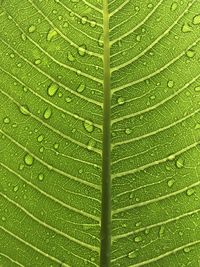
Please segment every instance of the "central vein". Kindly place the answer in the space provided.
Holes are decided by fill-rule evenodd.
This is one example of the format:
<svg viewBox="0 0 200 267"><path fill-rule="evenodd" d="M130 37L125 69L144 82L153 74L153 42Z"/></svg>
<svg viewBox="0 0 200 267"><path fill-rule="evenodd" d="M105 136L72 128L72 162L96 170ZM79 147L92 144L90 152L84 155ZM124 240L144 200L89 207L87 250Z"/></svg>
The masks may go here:
<svg viewBox="0 0 200 267"><path fill-rule="evenodd" d="M101 241L100 264L101 267L109 267L110 265L111 238L111 169L111 154L111 94L111 89L110 82L111 78L110 69L110 53L109 30L109 19L108 0L103 0L103 11L104 45L104 55L103 59L104 63L104 92L103 115L103 151L102 174L102 204L101 227Z"/></svg>

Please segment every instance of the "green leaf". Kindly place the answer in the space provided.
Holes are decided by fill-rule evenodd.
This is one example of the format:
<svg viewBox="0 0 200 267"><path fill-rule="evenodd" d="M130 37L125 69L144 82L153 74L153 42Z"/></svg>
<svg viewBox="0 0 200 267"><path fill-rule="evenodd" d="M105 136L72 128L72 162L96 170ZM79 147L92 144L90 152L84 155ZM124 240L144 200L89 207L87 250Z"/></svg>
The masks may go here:
<svg viewBox="0 0 200 267"><path fill-rule="evenodd" d="M184 0L180 1L166 0L73 0L69 1L55 0L5 0L0 2L0 152L1 203L0 216L0 266L7 267L23 266L27 267L68 266L72 267L95 266L107 267L112 266L132 267L147 266L156 267L199 266L200 236L199 224L200 170L200 63L200 4L198 0Z"/></svg>

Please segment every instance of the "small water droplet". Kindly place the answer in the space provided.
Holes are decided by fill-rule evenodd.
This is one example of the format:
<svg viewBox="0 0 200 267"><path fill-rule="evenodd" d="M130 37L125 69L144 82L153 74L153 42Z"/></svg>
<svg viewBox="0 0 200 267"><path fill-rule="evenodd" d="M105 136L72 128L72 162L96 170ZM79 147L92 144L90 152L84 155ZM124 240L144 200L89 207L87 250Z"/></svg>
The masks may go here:
<svg viewBox="0 0 200 267"><path fill-rule="evenodd" d="M137 257L138 253L135 251L131 251L133 252L128 253L128 258L133 259Z"/></svg>
<svg viewBox="0 0 200 267"><path fill-rule="evenodd" d="M119 97L117 101L119 105L123 105L125 102L124 98L123 97Z"/></svg>
<svg viewBox="0 0 200 267"><path fill-rule="evenodd" d="M142 241L142 237L140 236L136 236L138 237L135 237L134 241L135 239L135 242L141 242Z"/></svg>
<svg viewBox="0 0 200 267"><path fill-rule="evenodd" d="M55 143L54 146L55 149L58 149L59 148L59 144L57 143Z"/></svg>
<svg viewBox="0 0 200 267"><path fill-rule="evenodd" d="M69 103L73 100L69 97L66 97L65 100L68 104Z"/></svg>
<svg viewBox="0 0 200 267"><path fill-rule="evenodd" d="M96 144L95 140L91 139L91 141L90 139L87 146L88 150L92 150L95 146Z"/></svg>
<svg viewBox="0 0 200 267"><path fill-rule="evenodd" d="M26 165L31 166L33 164L34 160L33 156L29 154L26 154L25 158L24 159L24 160L26 164Z"/></svg>
<svg viewBox="0 0 200 267"><path fill-rule="evenodd" d="M170 80L171 81L168 81L167 85L170 89L171 88L174 86L174 81Z"/></svg>
<svg viewBox="0 0 200 267"><path fill-rule="evenodd" d="M198 86L194 89L195 91L196 92L200 92L200 86Z"/></svg>
<svg viewBox="0 0 200 267"><path fill-rule="evenodd" d="M14 186L13 189L14 192L17 192L19 190L19 186Z"/></svg>
<svg viewBox="0 0 200 267"><path fill-rule="evenodd" d="M50 41L56 36L57 36L57 31L55 29L51 29L51 31L50 29L47 35L47 41L51 42Z"/></svg>
<svg viewBox="0 0 200 267"><path fill-rule="evenodd" d="M87 23L87 18L88 17L84 16L81 18L81 22L83 25Z"/></svg>
<svg viewBox="0 0 200 267"><path fill-rule="evenodd" d="M42 62L41 61L40 59L36 59L34 63L36 64L34 65L38 65Z"/></svg>
<svg viewBox="0 0 200 267"><path fill-rule="evenodd" d="M37 142L42 142L44 138L43 134L42 136L41 134L40 136L38 136L37 140L39 141Z"/></svg>
<svg viewBox="0 0 200 267"><path fill-rule="evenodd" d="M36 29L35 25L31 25L28 29L29 34L30 33L33 33Z"/></svg>
<svg viewBox="0 0 200 267"><path fill-rule="evenodd" d="M177 2L173 2L171 6L171 11L175 11L178 7L178 3Z"/></svg>
<svg viewBox="0 0 200 267"><path fill-rule="evenodd" d="M192 188L190 189L188 189L186 193L189 197L190 196L194 194L195 192L196 191Z"/></svg>
<svg viewBox="0 0 200 267"><path fill-rule="evenodd" d="M184 159L180 158L176 161L176 166L179 168L183 168L184 164Z"/></svg>
<svg viewBox="0 0 200 267"><path fill-rule="evenodd" d="M161 226L159 232L159 236L162 237L163 236L165 231L165 227L163 226Z"/></svg>
<svg viewBox="0 0 200 267"><path fill-rule="evenodd" d="M193 24L196 25L200 24L200 15L196 15L193 19Z"/></svg>
<svg viewBox="0 0 200 267"><path fill-rule="evenodd" d="M96 25L96 21L91 21L90 24L90 25L93 29Z"/></svg>
<svg viewBox="0 0 200 267"><path fill-rule="evenodd" d="M25 105L21 105L23 106L19 106L21 107L19 108L21 113L24 115L29 115L29 108Z"/></svg>
<svg viewBox="0 0 200 267"><path fill-rule="evenodd" d="M86 131L90 132L90 133L94 131L94 127L92 122L87 120L85 120L84 123L84 127Z"/></svg>
<svg viewBox="0 0 200 267"><path fill-rule="evenodd" d="M192 30L191 26L187 23L184 23L181 30L182 30L183 33L187 33L192 31Z"/></svg>
<svg viewBox="0 0 200 267"><path fill-rule="evenodd" d="M187 253L191 251L191 248L187 247L188 248L184 248L183 250L186 254Z"/></svg>
<svg viewBox="0 0 200 267"><path fill-rule="evenodd" d="M79 45L78 52L80 56L84 56L86 52L86 46L85 45L81 45L80 47Z"/></svg>
<svg viewBox="0 0 200 267"><path fill-rule="evenodd" d="M85 89L85 84L81 83L77 89L77 92L82 93Z"/></svg>
<svg viewBox="0 0 200 267"><path fill-rule="evenodd" d="M47 109L45 110L43 115L45 119L49 119L51 117L52 113L51 108L47 107L49 108L45 108Z"/></svg>
<svg viewBox="0 0 200 267"><path fill-rule="evenodd" d="M53 84L50 84L47 90L48 95L52 97L53 96L55 95L59 87L56 83L51 83Z"/></svg>
<svg viewBox="0 0 200 267"><path fill-rule="evenodd" d="M125 130L125 132L128 136L129 135L132 133L132 130L128 128Z"/></svg>
<svg viewBox="0 0 200 267"><path fill-rule="evenodd" d="M174 185L175 181L174 179L171 179L167 182L168 186L169 188L170 186L170 188Z"/></svg>
<svg viewBox="0 0 200 267"><path fill-rule="evenodd" d="M23 32L21 35L22 40L25 41L27 38L25 34Z"/></svg>
<svg viewBox="0 0 200 267"><path fill-rule="evenodd" d="M195 53L194 51L190 50L189 49L186 53L187 57L191 58L194 57Z"/></svg>
<svg viewBox="0 0 200 267"><path fill-rule="evenodd" d="M68 52L68 56L67 57L70 62L76 61L75 60L75 58L71 52Z"/></svg>
<svg viewBox="0 0 200 267"><path fill-rule="evenodd" d="M7 117L5 118L3 119L5 120L3 120L5 124L9 124L10 123L10 119Z"/></svg>
<svg viewBox="0 0 200 267"><path fill-rule="evenodd" d="M38 175L38 179L41 181L43 181L44 177L44 174L41 173Z"/></svg>

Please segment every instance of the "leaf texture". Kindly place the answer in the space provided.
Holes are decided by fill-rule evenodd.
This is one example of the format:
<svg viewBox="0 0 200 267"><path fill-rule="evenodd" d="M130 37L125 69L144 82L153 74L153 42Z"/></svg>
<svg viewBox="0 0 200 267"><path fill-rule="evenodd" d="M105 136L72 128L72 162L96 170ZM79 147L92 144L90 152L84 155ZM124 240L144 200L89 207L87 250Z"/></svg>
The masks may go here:
<svg viewBox="0 0 200 267"><path fill-rule="evenodd" d="M48 0L3 0L0 6L0 151L1 205L0 214L0 266L7 267L23 266L28 267L51 266L74 267L93 266L133 267L146 266L155 267L200 266L200 242L199 218L200 128L200 84L200 1L146 0Z"/></svg>

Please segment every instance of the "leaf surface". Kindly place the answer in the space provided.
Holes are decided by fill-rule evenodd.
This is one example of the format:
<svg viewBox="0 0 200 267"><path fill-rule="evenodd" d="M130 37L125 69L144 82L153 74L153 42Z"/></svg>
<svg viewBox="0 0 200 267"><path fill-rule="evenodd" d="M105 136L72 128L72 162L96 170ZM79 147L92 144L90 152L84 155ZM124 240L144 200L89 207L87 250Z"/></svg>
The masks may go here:
<svg viewBox="0 0 200 267"><path fill-rule="evenodd" d="M199 158L200 100L200 64L200 5L198 0L184 1L160 0L125 0L73 0L69 1L59 0L20 0L3 0L0 6L0 76L1 80L0 95L0 172L1 184L0 265L5 267L26 266L60 266L64 267L103 266L149 266L156 267L199 266L200 237L199 222L199 184L200 162Z"/></svg>

